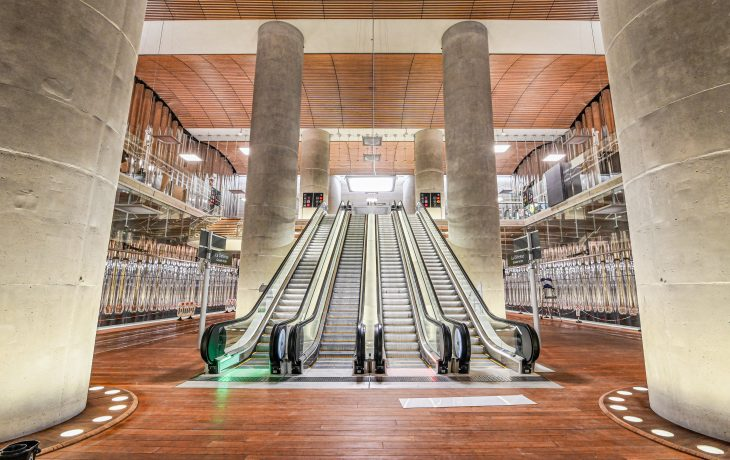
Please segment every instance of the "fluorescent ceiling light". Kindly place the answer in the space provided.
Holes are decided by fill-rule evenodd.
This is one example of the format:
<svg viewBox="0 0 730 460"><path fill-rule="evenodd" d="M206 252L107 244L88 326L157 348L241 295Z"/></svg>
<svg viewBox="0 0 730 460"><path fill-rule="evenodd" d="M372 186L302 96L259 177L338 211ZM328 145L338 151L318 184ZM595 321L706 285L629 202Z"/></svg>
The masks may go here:
<svg viewBox="0 0 730 460"><path fill-rule="evenodd" d="M494 144L494 152L497 153L504 153L510 149L511 148L511 144Z"/></svg>
<svg viewBox="0 0 730 460"><path fill-rule="evenodd" d="M186 153L184 153L179 155L184 161L191 162L199 162L203 161L198 155L194 154Z"/></svg>
<svg viewBox="0 0 730 460"><path fill-rule="evenodd" d="M362 142L364 146L378 146L382 145L382 137L380 136L363 136L362 138Z"/></svg>
<svg viewBox="0 0 730 460"><path fill-rule="evenodd" d="M239 149L241 153L247 156L250 154L250 148L248 147L240 147Z"/></svg>
<svg viewBox="0 0 730 460"><path fill-rule="evenodd" d="M543 160L543 161L548 162L555 162L560 160L564 158L566 154L548 154Z"/></svg>
<svg viewBox="0 0 730 460"><path fill-rule="evenodd" d="M394 190L396 176L347 176L346 179L350 192L390 192Z"/></svg>

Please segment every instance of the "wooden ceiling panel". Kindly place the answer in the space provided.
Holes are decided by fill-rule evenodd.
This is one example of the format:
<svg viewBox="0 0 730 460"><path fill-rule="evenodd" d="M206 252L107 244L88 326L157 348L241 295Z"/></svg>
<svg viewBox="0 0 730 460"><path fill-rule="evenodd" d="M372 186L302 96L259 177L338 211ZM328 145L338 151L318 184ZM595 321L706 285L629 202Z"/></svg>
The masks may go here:
<svg viewBox="0 0 730 460"><path fill-rule="evenodd" d="M604 56L590 55L492 55L491 60L491 81L493 92L494 123L496 128L568 128L582 109L608 82ZM255 55L159 55L155 56L140 56L136 75L153 88L170 107L186 128L250 128L255 72ZM306 54L304 63L301 120L301 127L336 128L372 128L373 107L372 58L367 54ZM375 58L375 128L443 128L443 113L442 63L440 54L377 54Z"/></svg>
<svg viewBox="0 0 730 460"><path fill-rule="evenodd" d="M541 20L551 19L568 20L598 20L597 0L245 0L147 0L146 20L286 19L367 19L371 18L386 19L518 19Z"/></svg>

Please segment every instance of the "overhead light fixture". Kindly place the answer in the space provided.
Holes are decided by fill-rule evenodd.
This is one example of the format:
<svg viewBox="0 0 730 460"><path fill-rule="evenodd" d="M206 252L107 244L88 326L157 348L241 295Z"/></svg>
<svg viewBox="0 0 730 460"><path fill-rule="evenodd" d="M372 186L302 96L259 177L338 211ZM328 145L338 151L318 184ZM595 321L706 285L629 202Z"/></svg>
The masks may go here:
<svg viewBox="0 0 730 460"><path fill-rule="evenodd" d="M391 192L394 190L396 177L394 176L347 176L346 179L350 192Z"/></svg>
<svg viewBox="0 0 730 460"><path fill-rule="evenodd" d="M543 161L548 162L555 162L561 160L565 157L565 154L548 154L543 160Z"/></svg>
<svg viewBox="0 0 730 460"><path fill-rule="evenodd" d="M184 161L189 162L199 162L204 161L198 155L189 153L183 153L179 155Z"/></svg>
<svg viewBox="0 0 730 460"><path fill-rule="evenodd" d="M362 138L362 142L364 146L381 146L382 142L382 137L380 136L363 136Z"/></svg>
<svg viewBox="0 0 730 460"><path fill-rule="evenodd" d="M250 154L250 148L248 147L240 147L239 149L241 153L247 156Z"/></svg>
<svg viewBox="0 0 730 460"><path fill-rule="evenodd" d="M497 153L504 153L510 149L511 148L511 144L503 144L499 143L501 144L494 144L494 152Z"/></svg>

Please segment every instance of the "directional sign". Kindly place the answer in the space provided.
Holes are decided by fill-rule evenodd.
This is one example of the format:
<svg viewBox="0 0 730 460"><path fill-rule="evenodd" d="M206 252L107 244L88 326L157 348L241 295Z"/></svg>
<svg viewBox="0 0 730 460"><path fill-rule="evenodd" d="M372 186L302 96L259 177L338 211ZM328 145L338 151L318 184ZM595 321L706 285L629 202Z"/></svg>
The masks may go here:
<svg viewBox="0 0 730 460"><path fill-rule="evenodd" d="M514 254L509 256L508 261L508 266L515 266L526 265L529 261L529 257L528 252L524 251L522 252L518 252Z"/></svg>
<svg viewBox="0 0 730 460"><path fill-rule="evenodd" d="M534 231L513 240L513 254L508 260L509 266L523 265L529 263L530 260L536 260L541 258L541 251L539 235L538 231Z"/></svg>
<svg viewBox="0 0 730 460"><path fill-rule="evenodd" d="M223 265L232 265L232 259L231 255L223 252L215 251L211 253L211 263Z"/></svg>

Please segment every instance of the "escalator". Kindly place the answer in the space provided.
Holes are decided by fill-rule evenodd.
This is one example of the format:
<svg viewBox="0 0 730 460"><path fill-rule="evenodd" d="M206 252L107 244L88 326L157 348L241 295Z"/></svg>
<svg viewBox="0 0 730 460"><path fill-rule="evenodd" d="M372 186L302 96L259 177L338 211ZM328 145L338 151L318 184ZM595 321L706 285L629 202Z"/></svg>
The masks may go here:
<svg viewBox="0 0 730 460"><path fill-rule="evenodd" d="M214 324L206 329L200 344L201 357L205 361L208 373L215 374L239 365L249 368L264 368L270 365L273 373L281 372L278 367L286 342L287 325L306 313L312 301L313 293L309 291L313 283L320 278L325 268L324 252L331 256L335 238L344 227L345 205L341 204L335 216L327 215L325 204L319 207L301 233L255 304L246 315L235 319ZM277 347L270 347L271 337L276 337ZM278 362L271 362L271 357L276 357Z"/></svg>
<svg viewBox="0 0 730 460"><path fill-rule="evenodd" d="M430 240L418 215L409 215L408 219L421 252L427 270L443 313L446 317L466 324L469 330L470 336L471 356L470 367L477 368L502 367L487 354L483 344L458 294L455 286L448 274L444 265Z"/></svg>
<svg viewBox="0 0 730 460"><path fill-rule="evenodd" d="M462 322L468 326L471 349L471 367L478 369L493 367L501 365L520 373L531 373L540 351L539 339L534 329L526 324L497 317L491 312L468 276L430 214L418 204L416 215L407 216L408 222L437 298L441 310L447 319ZM398 211L404 214L402 208Z"/></svg>
<svg viewBox="0 0 730 460"><path fill-rule="evenodd" d="M362 215L351 215L348 225L343 248L340 257L320 343L319 352L314 367L347 369L352 367L355 350L356 331L361 309L364 273L364 254L365 244L366 216Z"/></svg>
<svg viewBox="0 0 730 460"><path fill-rule="evenodd" d="M421 358L420 346L417 334L413 308L406 279L404 267L396 236L392 214L377 216L380 300L382 307L385 355L388 363L388 367L394 368L415 367L424 367L425 363Z"/></svg>
<svg viewBox="0 0 730 460"><path fill-rule="evenodd" d="M240 367L249 367L270 368L270 341L274 324L288 321L295 317L299 312L314 275L316 268L333 225L335 216L326 216L322 220L314 234L301 259L279 299L275 304L273 313L264 330L257 344L254 352L249 359L242 363Z"/></svg>

